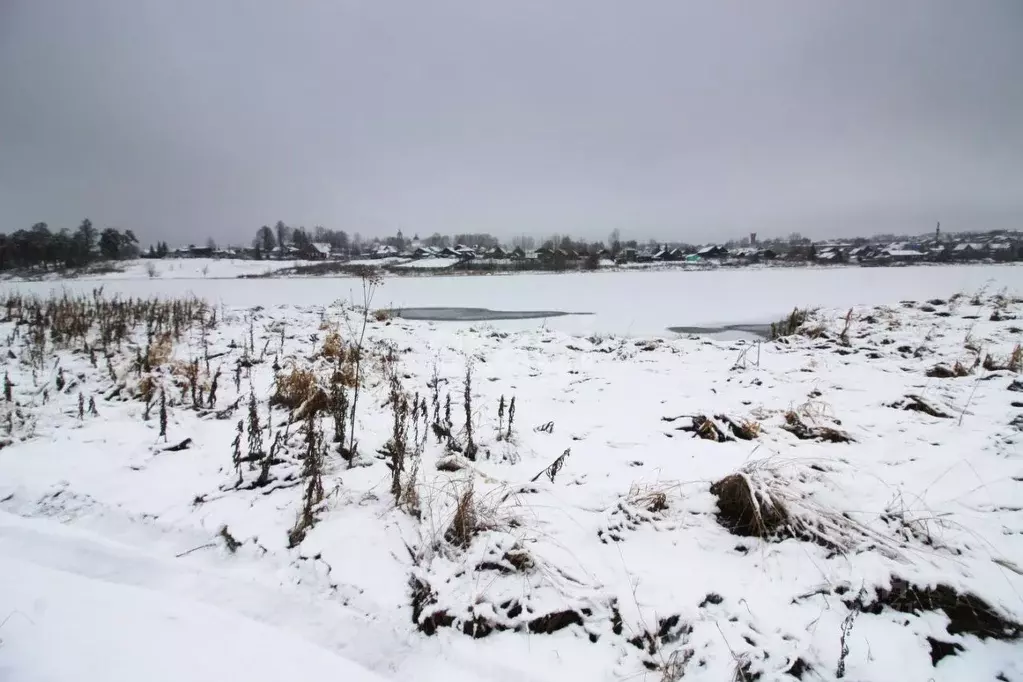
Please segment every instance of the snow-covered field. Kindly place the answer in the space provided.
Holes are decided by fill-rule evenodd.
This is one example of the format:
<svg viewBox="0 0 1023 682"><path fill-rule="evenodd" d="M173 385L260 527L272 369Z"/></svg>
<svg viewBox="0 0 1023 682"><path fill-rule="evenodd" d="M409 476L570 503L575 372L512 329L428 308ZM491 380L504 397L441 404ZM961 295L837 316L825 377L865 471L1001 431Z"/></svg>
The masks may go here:
<svg viewBox="0 0 1023 682"><path fill-rule="evenodd" d="M81 280L112 280L170 279L177 280L234 278L247 275L262 275L278 269L308 264L308 261L266 261L242 259L184 258L168 258L166 259L138 259L115 264L116 271L97 275L82 275ZM51 273L42 277L43 281L56 282L62 281L58 273Z"/></svg>
<svg viewBox="0 0 1023 682"><path fill-rule="evenodd" d="M793 306L841 307L884 304L909 299L950 296L961 291L1010 289L1023 292L1023 266L946 266L942 267L735 269L693 272L670 271L470 276L388 277L376 295L376 307L463 307L502 310L554 310L593 313L589 315L499 323L501 330L555 329L575 334L607 333L640 335L665 334L668 327L767 322L790 312ZM348 277L283 278L274 279L146 278L111 275L92 279L0 283L0 292L15 290L44 296L63 290L87 294L101 285L107 295L138 296L199 296L219 305L251 307L258 305L311 304L324 305L358 296L359 280ZM176 261L178 268L201 267L202 261ZM247 267L261 264L257 261L239 262ZM231 261L220 261L225 269Z"/></svg>
<svg viewBox="0 0 1023 682"><path fill-rule="evenodd" d="M111 281L67 285L86 294L73 303L19 301L11 291L49 293L53 284L5 284L0 326L7 378L0 405L0 672L2 680L280 679L311 674L347 680L540 681L588 680L1023 680L1023 379L1023 302L1019 268L918 268L821 272L818 281L796 272L656 273L386 280L372 305L478 305L494 308L595 308L585 335L532 324L434 324L369 318L360 354L361 310L334 299L362 300L357 280L222 280L204 291L193 281ZM783 340L758 344L667 337L657 331L673 324L759 319L818 302L830 303ZM208 293L214 306L113 303L112 293L180 295ZM344 419L359 387L354 426Z"/></svg>

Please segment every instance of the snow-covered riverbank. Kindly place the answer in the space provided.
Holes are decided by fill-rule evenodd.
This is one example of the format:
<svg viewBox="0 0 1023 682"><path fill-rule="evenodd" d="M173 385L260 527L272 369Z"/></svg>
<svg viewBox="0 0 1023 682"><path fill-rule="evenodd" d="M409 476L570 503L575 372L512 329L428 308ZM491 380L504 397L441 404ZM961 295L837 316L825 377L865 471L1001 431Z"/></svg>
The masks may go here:
<svg viewBox="0 0 1023 682"><path fill-rule="evenodd" d="M989 293L818 311L785 340L755 344L646 334L577 336L553 329L370 319L360 355L361 312L350 305L124 305L86 297L72 305L9 300L0 325L11 400L0 399L0 604L8 617L0 632L0 669L28 679L79 679L45 652L58 650L102 680L135 679L147 670L138 656L180 657L178 638L231 636L218 655L176 669L193 680L261 672L269 680L291 659L298 676L338 663L346 679L440 680L691 679L830 680L1023 679L1019 624L1023 619L1023 387L1019 373L1023 300ZM338 386L349 406L359 385L353 434L336 443ZM130 658L96 654L133 640L146 643ZM382 308L389 303L390 280L377 293ZM110 605L91 625L85 614ZM209 629L176 628L201 619Z"/></svg>

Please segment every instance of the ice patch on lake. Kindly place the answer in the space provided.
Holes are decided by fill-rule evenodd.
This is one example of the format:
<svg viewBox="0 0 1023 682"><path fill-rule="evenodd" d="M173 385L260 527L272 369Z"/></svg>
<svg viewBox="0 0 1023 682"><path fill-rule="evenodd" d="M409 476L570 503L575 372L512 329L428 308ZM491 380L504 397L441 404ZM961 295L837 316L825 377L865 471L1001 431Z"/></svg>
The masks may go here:
<svg viewBox="0 0 1023 682"><path fill-rule="evenodd" d="M431 321L453 321L458 322L481 321L497 321L554 318L569 315L587 315L591 313L577 313L558 311L504 311L479 308L418 307L412 308L394 309L390 311L394 316L408 320Z"/></svg>

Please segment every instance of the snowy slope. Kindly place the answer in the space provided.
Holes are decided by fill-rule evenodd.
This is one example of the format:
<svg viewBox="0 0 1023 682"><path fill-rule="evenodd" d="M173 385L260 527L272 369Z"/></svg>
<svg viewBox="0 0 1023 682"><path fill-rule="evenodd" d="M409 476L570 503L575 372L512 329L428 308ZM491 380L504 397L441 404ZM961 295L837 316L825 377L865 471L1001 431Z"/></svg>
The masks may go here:
<svg viewBox="0 0 1023 682"><path fill-rule="evenodd" d="M1023 622L1023 388L1013 354L1023 338L1023 300L988 294L818 311L790 338L760 345L658 336L571 335L549 329L508 332L497 326L370 321L357 418L357 454L350 467L334 442L335 422L326 414L314 423L327 444L322 500L303 539L289 547L307 488L307 427L282 406L267 407L276 377L303 367L328 388L339 365L328 352L332 336L351 344L359 337L359 311L349 306L295 305L218 309L215 325L183 327L167 358L149 371L133 363L149 345L144 321L104 360L94 328L88 340L95 362L80 342L57 346L48 334L40 357L29 317L17 326L18 306L8 306L0 330L13 401L0 400L0 582L0 609L26 614L41 630L15 613L1 629L0 666L27 679L63 679L63 663L45 658L46 637L65 642L80 669L118 640L103 633L75 636L99 602L118 605L93 622L129 637L125 622L144 622L204 660L171 660L182 677L198 678L241 656L269 678L281 679L271 655L309 665L355 665L394 680L730 679L793 680L1023 680L1018 624ZM784 508L783 519L761 538L729 524L728 499L713 486L736 475L758 493L764 520ZM259 466L232 462L233 441L252 395L264 443L281 442L261 484ZM425 406L401 431L410 453L399 478L403 495L397 504L391 492L396 403ZM193 407L185 377L193 359L204 382L222 368L214 408ZM147 641L134 656L94 679L152 676L142 656L171 657ZM140 398L145 378L164 386L169 400L166 438ZM192 630L226 639L215 653ZM478 454L466 459L470 426ZM699 437L718 428L723 439Z"/></svg>
<svg viewBox="0 0 1023 682"><path fill-rule="evenodd" d="M337 678L359 682L377 682L384 679L324 648L311 643L286 630L262 624L226 609L212 607L169 590L173 583L185 583L185 571L169 562L62 527L52 520L26 520L0 512L0 602L6 615L0 646L0 679L12 682L47 682L93 680L120 682L151 680L211 682L236 678L272 682L292 678Z"/></svg>

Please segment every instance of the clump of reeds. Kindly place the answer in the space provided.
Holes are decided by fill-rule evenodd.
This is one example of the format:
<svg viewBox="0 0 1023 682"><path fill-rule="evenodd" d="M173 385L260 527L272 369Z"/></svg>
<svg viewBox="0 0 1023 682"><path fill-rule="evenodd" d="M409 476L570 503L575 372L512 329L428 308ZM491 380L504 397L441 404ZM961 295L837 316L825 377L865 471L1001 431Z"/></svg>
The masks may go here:
<svg viewBox="0 0 1023 682"><path fill-rule="evenodd" d="M811 312L808 308L799 309L797 306L788 316L770 325L770 338L774 340L799 333L802 326L809 320Z"/></svg>

